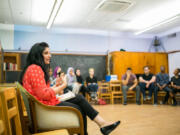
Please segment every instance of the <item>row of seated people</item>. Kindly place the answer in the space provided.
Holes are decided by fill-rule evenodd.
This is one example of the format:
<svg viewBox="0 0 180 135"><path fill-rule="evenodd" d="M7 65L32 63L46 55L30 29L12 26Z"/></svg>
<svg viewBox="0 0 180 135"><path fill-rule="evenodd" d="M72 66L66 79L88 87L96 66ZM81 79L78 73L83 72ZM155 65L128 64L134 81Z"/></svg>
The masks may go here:
<svg viewBox="0 0 180 135"><path fill-rule="evenodd" d="M139 106L141 104L140 99L140 93L142 92L144 101L149 100L151 100L152 96L152 93L154 93L154 105L157 105L158 97L158 91L165 91L166 95L164 99L163 104L166 104L169 98L169 94L172 97L173 101L173 105L177 105L177 102L175 98L175 94L179 91L180 81L179 74L180 70L175 68L174 75L171 79L171 82L169 79L169 75L165 73L165 66L161 66L160 70L162 71L158 74L156 75L151 74L148 66L144 66L144 74L140 75L137 80L136 75L132 73L132 69L131 68L127 68L127 72L122 76L122 88L124 101L123 105L127 105L127 91L131 91L132 90L136 91L136 102ZM65 77L66 77L67 83L68 84L64 91L65 94L68 90L75 91L76 94L80 92L85 96L85 93L89 93L92 100L98 101L97 100L97 90L98 92L97 78L94 74L94 69L92 68L89 69L89 76L86 78L87 88L84 84L83 78L82 78L80 69L76 69L76 72L72 67L68 68L66 76L61 70L61 67L56 67L53 74L52 70L51 68L49 73L50 75L51 85L53 86L56 82L56 81L60 76ZM147 97L146 95L146 90L148 90L149 93Z"/></svg>
<svg viewBox="0 0 180 135"><path fill-rule="evenodd" d="M65 77L67 82L67 86L64 90L64 93L67 93L69 90L74 92L75 94L79 94L77 93L81 92L85 98L86 94L87 93L89 94L91 99L95 101L97 101L97 93L98 89L97 78L94 74L94 68L89 68L89 76L87 76L85 82L86 82L86 86L84 83L83 76L82 78L80 69L73 70L75 69L73 67L69 67L65 76L65 74L62 70L60 66L59 66L55 68L54 73L51 67L49 72L51 85L52 86L56 84L60 78L64 78Z"/></svg>
<svg viewBox="0 0 180 135"><path fill-rule="evenodd" d="M127 105L127 91L132 91L132 90L136 91L136 102L139 106L141 104L140 101L140 94L142 91L143 99L144 101L149 100L151 100L152 96L152 93L154 93L154 105L157 105L158 97L158 91L165 91L166 93L166 95L163 101L163 105L164 103L165 105L169 98L169 96L171 96L173 105L176 106L177 104L176 98L176 93L179 92L180 92L180 77L179 72L180 74L180 70L179 68L175 69L174 74L170 81L169 76L169 75L165 73L165 67L163 66L160 67L160 71L162 71L156 75L154 75L151 73L150 72L150 68L147 66L145 66L144 69L144 74L140 75L138 79L135 74L134 75L131 68L127 68L127 69L126 73L122 76L122 87L124 102L124 103L122 104ZM146 96L146 90L148 90L148 96Z"/></svg>

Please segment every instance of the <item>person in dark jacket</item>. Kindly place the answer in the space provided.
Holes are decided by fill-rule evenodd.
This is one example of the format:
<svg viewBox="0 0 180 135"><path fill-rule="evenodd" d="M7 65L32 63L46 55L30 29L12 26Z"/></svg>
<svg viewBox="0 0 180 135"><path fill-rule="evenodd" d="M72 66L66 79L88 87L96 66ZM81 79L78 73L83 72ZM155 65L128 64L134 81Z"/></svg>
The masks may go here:
<svg viewBox="0 0 180 135"><path fill-rule="evenodd" d="M76 75L77 82L80 86L80 92L83 94L84 98L87 91L87 89L84 85L84 83L83 78L82 78L80 69L76 69L75 73Z"/></svg>
<svg viewBox="0 0 180 135"><path fill-rule="evenodd" d="M165 67L163 66L160 67L161 72L160 73L156 75L156 82L157 86L155 92L155 94L154 99L156 104L157 102L157 97L158 91L162 91L162 90L166 92L166 95L164 99L163 104L164 104L168 101L169 97L169 93L172 97L172 89L168 87L169 81L170 83L169 76L169 75L165 73Z"/></svg>

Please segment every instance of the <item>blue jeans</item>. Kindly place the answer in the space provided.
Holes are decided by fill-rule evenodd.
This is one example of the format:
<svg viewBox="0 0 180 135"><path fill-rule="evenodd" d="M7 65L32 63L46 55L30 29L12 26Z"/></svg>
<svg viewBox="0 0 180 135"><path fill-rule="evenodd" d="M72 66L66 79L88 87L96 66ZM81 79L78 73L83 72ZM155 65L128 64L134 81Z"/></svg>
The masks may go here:
<svg viewBox="0 0 180 135"><path fill-rule="evenodd" d="M123 85L122 88L123 94L124 102L127 102L127 92L131 86ZM140 100L140 87L138 85L132 90L134 91L135 89L136 93L136 102L139 102Z"/></svg>
<svg viewBox="0 0 180 135"><path fill-rule="evenodd" d="M87 86L88 90L88 92L97 92L98 88L98 85L96 84L91 84Z"/></svg>
<svg viewBox="0 0 180 135"><path fill-rule="evenodd" d="M152 93L153 91L155 95L156 91L155 84L153 83L150 84L148 88L146 88L146 83L141 83L143 82L139 83L140 89L143 95L144 100L146 98L146 94L145 91L148 90L149 91L149 95L147 96L152 97Z"/></svg>
<svg viewBox="0 0 180 135"><path fill-rule="evenodd" d="M97 96L98 85L96 84L91 84L87 86L88 93L90 94L91 98L96 98Z"/></svg>
<svg viewBox="0 0 180 135"><path fill-rule="evenodd" d="M167 86L162 90L166 92L166 96L165 97L164 102L167 102L169 98L169 92L172 92L172 89L171 89ZM157 103L157 99L158 101L157 96L159 89L159 87L157 85L156 88L154 98L154 102Z"/></svg>

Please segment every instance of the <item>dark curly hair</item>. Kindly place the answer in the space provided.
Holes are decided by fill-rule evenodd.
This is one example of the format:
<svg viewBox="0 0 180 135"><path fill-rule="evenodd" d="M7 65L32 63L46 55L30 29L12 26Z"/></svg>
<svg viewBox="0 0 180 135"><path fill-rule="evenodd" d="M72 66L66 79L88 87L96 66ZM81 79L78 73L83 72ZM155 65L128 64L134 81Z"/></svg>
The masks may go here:
<svg viewBox="0 0 180 135"><path fill-rule="evenodd" d="M46 84L49 80L49 75L48 70L50 66L50 65L45 64L43 56L43 52L45 49L46 48L50 46L48 44L44 42L39 42L41 43L37 43L32 46L28 54L26 61L26 65L23 70L20 77L20 83L22 84L23 77L26 71L26 70L28 67L29 66L33 64L35 64L41 67L44 72L45 76L45 78L44 78L46 82Z"/></svg>

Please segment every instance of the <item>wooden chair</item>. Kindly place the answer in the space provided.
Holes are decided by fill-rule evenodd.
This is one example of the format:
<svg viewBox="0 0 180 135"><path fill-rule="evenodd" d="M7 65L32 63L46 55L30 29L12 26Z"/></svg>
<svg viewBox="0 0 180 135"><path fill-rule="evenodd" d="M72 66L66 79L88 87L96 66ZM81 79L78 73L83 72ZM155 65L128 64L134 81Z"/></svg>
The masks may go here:
<svg viewBox="0 0 180 135"><path fill-rule="evenodd" d="M4 122L5 122L3 108L2 107L2 103L1 98L0 96L0 135L7 135L6 130L5 132Z"/></svg>
<svg viewBox="0 0 180 135"><path fill-rule="evenodd" d="M1 89L0 94L0 96L2 100L2 106L4 114L5 122L5 126L7 130L7 135L11 135L14 134L18 135L22 135L22 132L20 120L18 108L18 106L16 94L15 88L11 87L13 88L7 88Z"/></svg>
<svg viewBox="0 0 180 135"><path fill-rule="evenodd" d="M157 98L159 102L160 100L163 101L165 99L162 99L166 96L166 92L162 90L160 91L158 91L158 96L157 94L158 98Z"/></svg>
<svg viewBox="0 0 180 135"><path fill-rule="evenodd" d="M111 92L109 88L109 83L107 82L102 82L100 83L99 84L99 98L106 100L109 100L110 104L112 100L112 96Z"/></svg>
<svg viewBox="0 0 180 135"><path fill-rule="evenodd" d="M110 87L109 85L112 96L112 98L111 103L114 104L114 100L117 99L121 99L123 103L123 95L121 89L121 83L118 79L117 81L110 81L110 85L109 83Z"/></svg>
<svg viewBox="0 0 180 135"><path fill-rule="evenodd" d="M128 98L133 99L133 100L136 104L136 91L132 90L133 91L127 91L127 100ZM124 102L124 97L123 100Z"/></svg>
<svg viewBox="0 0 180 135"><path fill-rule="evenodd" d="M76 109L72 107L66 107L60 106L62 107L55 106L51 106L45 105L40 102L30 94L17 82L16 84L17 86L17 93L21 93L22 96L28 113L29 118L32 124L32 128L34 132L35 133L45 131L50 131L60 129L67 129L70 135L75 134L85 135L84 134L84 128L82 115L79 110Z"/></svg>
<svg viewBox="0 0 180 135"><path fill-rule="evenodd" d="M4 125L2 120L1 119L0 121L0 135L2 134L3 135L11 135L15 134L12 129L13 125L14 126L17 128L15 129L16 135L22 135L22 132L20 120L18 116L19 112L18 107L19 109L17 102L16 93L15 88L6 88L6 90L5 88L1 94L0 99L0 110L2 111L1 97L5 97L3 99L5 100L2 100L5 105L5 107L4 105L6 111L4 111L5 114L3 118L5 118L7 123L7 128L10 129L7 134L3 131L5 131ZM32 134L35 135L68 135L68 132L65 130L56 130L54 131L46 132L38 134ZM11 123L12 121L13 119L15 123L13 124ZM7 109L8 106L8 111ZM1 116L2 116L2 114L0 115ZM0 116L0 120L1 118ZM11 97L8 97L9 96Z"/></svg>
<svg viewBox="0 0 180 135"><path fill-rule="evenodd" d="M5 128L4 127L4 123L1 119L0 122L0 135L3 135Z"/></svg>
<svg viewBox="0 0 180 135"><path fill-rule="evenodd" d="M177 101L178 106L180 103L180 92L177 92L175 96ZM172 99L171 100L172 102Z"/></svg>
<svg viewBox="0 0 180 135"><path fill-rule="evenodd" d="M141 102L143 105L145 101L146 103L151 102L153 105L154 103L154 94L152 94L152 96L151 100L148 100L144 101L143 98L143 94L141 92ZM146 90L145 93L146 91L146 95L150 94L148 93L150 92Z"/></svg>
<svg viewBox="0 0 180 135"><path fill-rule="evenodd" d="M86 99L89 103L91 100L91 98L89 94L90 93L86 93ZM99 91L97 91L97 95L98 99L100 98L99 93ZM84 86L87 88L87 84L85 80L84 82ZM98 81L97 85L98 83L98 87L99 87L100 81Z"/></svg>
<svg viewBox="0 0 180 135"><path fill-rule="evenodd" d="M90 97L89 93L86 92L86 93L85 97L88 102L90 102ZM84 85L87 89L87 84L85 80L84 83Z"/></svg>

